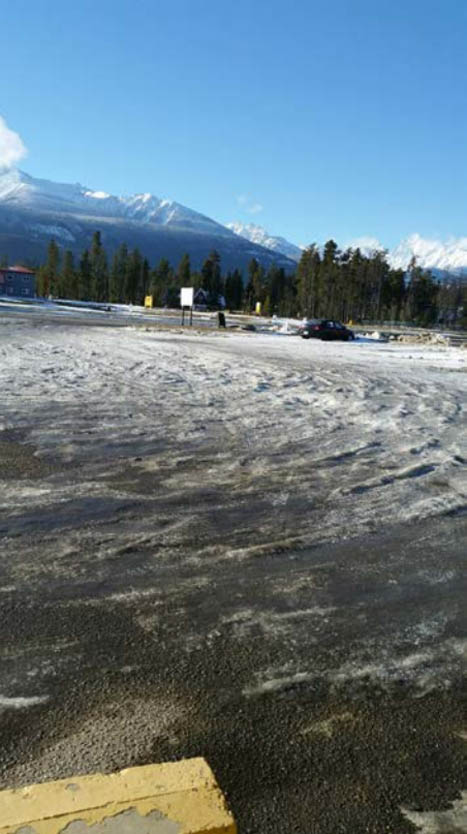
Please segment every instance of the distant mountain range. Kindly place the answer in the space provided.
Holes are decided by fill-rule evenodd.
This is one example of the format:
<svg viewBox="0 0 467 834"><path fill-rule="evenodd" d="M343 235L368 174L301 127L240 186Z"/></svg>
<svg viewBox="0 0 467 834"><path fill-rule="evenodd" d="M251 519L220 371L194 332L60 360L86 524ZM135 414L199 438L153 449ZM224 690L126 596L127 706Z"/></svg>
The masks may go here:
<svg viewBox="0 0 467 834"><path fill-rule="evenodd" d="M262 226L254 224L243 224L239 221L235 221L227 224L227 228L231 229L234 233L249 240L249 241L267 248L277 253L283 254L295 261L299 261L303 250L299 247L282 237L270 235Z"/></svg>
<svg viewBox="0 0 467 834"><path fill-rule="evenodd" d="M412 258L416 256L417 264L425 269L430 269L438 275L447 274L467 276L467 237L456 239L452 239L445 243L441 241L426 239L417 234L412 234L401 242L388 253L388 261L393 268L407 269ZM243 224L237 221L228 224L228 228L251 241L267 247L273 251L279 252L296 261L300 259L303 249L281 237L275 237L269 234L263 227L253 224ZM368 255L377 250L384 250L384 246L376 238L362 237L347 244L353 248L360 248L362 254Z"/></svg>
<svg viewBox="0 0 467 834"><path fill-rule="evenodd" d="M438 273L446 272L459 275L467 275L467 237L449 240L445 243L435 240L426 239L417 234L413 234L396 246L390 253L390 262L396 268L406 269L412 257L416 257L418 265Z"/></svg>
<svg viewBox="0 0 467 834"><path fill-rule="evenodd" d="M43 260L49 240L53 237L61 245L79 254L90 245L92 234L97 229L101 230L103 244L110 254L124 241L131 248L137 247L154 263L164 256L176 265L185 252L189 252L193 268L199 268L212 249L219 251L224 269L246 268L253 256L267 268L274 263L290 272L295 268L295 262L282 254L238 236L229 228L176 202L160 199L148 193L124 197L118 197L77 184L63 184L33 177L16 169L0 170L0 256L5 255L12 261L26 258Z"/></svg>
<svg viewBox="0 0 467 834"><path fill-rule="evenodd" d="M254 256L266 269L274 263L291 273L304 250L282 237L269 234L261 225L234 222L224 225L176 202L160 198L148 193L119 197L76 184L63 184L36 178L16 169L0 169L0 256L7 256L11 262L27 258L43 260L50 237L78 254L89 246L93 232L97 229L101 231L103 243L110 255L124 241L130 248L137 247L153 263L166 256L175 266L185 252L189 253L193 267L198 269L212 248L219 251L224 269L245 268ZM393 267L406 269L412 257L416 257L419 265L442 275L447 273L467 276L467 237L443 242L424 238L414 233L389 252L388 259ZM375 238L363 237L348 244L366 253L385 247Z"/></svg>

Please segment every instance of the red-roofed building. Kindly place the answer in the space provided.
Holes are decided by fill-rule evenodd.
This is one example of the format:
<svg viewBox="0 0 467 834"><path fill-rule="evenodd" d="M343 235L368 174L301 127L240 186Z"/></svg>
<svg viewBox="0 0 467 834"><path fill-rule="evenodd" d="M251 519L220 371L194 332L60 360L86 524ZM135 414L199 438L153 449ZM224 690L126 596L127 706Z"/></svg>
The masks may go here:
<svg viewBox="0 0 467 834"><path fill-rule="evenodd" d="M18 265L9 267L0 268L0 296L9 296L21 298L31 298L35 297L35 272L25 267Z"/></svg>

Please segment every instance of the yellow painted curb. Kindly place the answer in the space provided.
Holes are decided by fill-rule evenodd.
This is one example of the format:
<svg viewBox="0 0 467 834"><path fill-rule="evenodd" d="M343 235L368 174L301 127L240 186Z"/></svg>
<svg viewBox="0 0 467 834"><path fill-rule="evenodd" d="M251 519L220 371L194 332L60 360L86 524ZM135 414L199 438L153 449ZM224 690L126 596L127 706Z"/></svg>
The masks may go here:
<svg viewBox="0 0 467 834"><path fill-rule="evenodd" d="M202 757L179 762L145 766L128 769L109 775L99 774L77 777L0 792L0 834L107 834L236 834L236 826L210 768Z"/></svg>

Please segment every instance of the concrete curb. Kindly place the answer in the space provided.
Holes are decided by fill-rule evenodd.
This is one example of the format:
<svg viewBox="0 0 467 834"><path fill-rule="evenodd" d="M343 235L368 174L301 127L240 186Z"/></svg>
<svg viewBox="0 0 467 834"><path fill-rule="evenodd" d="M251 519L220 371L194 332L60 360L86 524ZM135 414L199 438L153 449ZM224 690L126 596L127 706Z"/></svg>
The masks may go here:
<svg viewBox="0 0 467 834"><path fill-rule="evenodd" d="M27 787L0 792L0 834L63 834L101 834L236 834L236 826L210 768L204 759L197 758L178 762L132 768L111 775L97 774L32 785Z"/></svg>

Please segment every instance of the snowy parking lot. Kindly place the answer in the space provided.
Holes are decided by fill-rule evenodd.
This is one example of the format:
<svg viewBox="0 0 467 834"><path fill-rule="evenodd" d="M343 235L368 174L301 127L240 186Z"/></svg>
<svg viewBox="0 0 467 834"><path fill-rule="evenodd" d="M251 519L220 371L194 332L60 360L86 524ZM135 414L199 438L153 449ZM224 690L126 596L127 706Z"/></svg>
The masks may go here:
<svg viewBox="0 0 467 834"><path fill-rule="evenodd" d="M3 603L0 702L0 778L7 784L206 753L220 777L245 832L304 831L301 818L314 821L309 831L336 832L336 812L352 832L410 831L409 815L449 806L467 787L467 759L462 745L467 645L465 598L466 427L467 351L460 348L358 340L348 343L326 343L277 334L172 331L140 326L108 328L3 317L0 323L1 410L0 415L0 597ZM388 754L374 761L372 751L375 732ZM439 752L438 771L429 764Z"/></svg>
<svg viewBox="0 0 467 834"><path fill-rule="evenodd" d="M142 503L162 494L165 499L185 493L178 516L164 530L178 546L198 532L203 495L211 489L223 537L203 535L195 551L214 548L217 559L227 556L232 548L304 545L345 537L398 520L420 519L456 511L466 506L465 460L466 450L462 408L467 386L467 353L460 349L357 341L353 343L304 342L298 338L250 334L208 335L174 334L141 329L109 330L18 327L11 321L0 329L2 360L2 430L21 432L36 460L78 468L74 480L52 477L38 488L23 478L3 489L3 506L20 531L24 509L41 511L58 505L62 513L82 500L92 515L92 502L121 501L140 489ZM81 477L81 464L91 467L106 460L108 474L95 480ZM244 529L240 522L243 507L249 512L254 505L261 509L256 523ZM80 533L75 529L61 538L64 545ZM239 515L233 525L227 520L231 513Z"/></svg>

